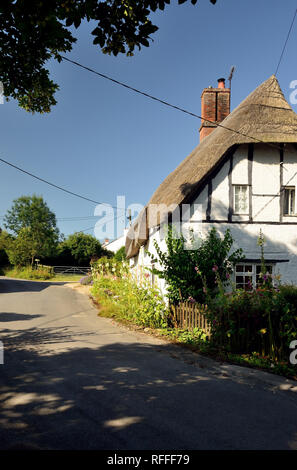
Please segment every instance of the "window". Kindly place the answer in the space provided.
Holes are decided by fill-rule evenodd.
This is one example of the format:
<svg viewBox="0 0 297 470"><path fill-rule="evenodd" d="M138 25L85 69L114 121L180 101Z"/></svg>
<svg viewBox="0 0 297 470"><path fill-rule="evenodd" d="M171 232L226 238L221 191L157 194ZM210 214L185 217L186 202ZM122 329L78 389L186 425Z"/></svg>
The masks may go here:
<svg viewBox="0 0 297 470"><path fill-rule="evenodd" d="M284 190L284 196L283 200L284 202L283 211L283 215L295 215L295 187L285 187Z"/></svg>
<svg viewBox="0 0 297 470"><path fill-rule="evenodd" d="M243 265L236 265L235 274L235 276L236 288L240 288L246 290L252 290L253 284L253 265L247 265L241 264Z"/></svg>
<svg viewBox="0 0 297 470"><path fill-rule="evenodd" d="M235 280L236 288L240 288L249 291L258 286L259 285L261 269L261 263L253 264L245 264L243 263L235 266ZM273 274L273 264L266 264L266 270L269 274Z"/></svg>
<svg viewBox="0 0 297 470"><path fill-rule="evenodd" d="M248 214L248 186L246 185L235 185L234 188L234 213L237 214Z"/></svg>
<svg viewBox="0 0 297 470"><path fill-rule="evenodd" d="M260 285L259 284L261 269L261 265L256 265L256 286ZM272 274L273 268L273 266L271 265L265 265L266 269L266 273Z"/></svg>

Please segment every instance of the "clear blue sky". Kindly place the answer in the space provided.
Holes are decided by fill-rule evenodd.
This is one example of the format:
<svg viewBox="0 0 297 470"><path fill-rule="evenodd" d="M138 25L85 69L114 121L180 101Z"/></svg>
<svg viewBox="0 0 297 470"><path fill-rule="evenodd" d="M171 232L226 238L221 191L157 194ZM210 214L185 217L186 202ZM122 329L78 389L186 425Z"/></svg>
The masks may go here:
<svg viewBox="0 0 297 470"><path fill-rule="evenodd" d="M61 86L56 96L58 103L48 115L32 115L19 108L14 100L0 106L1 138L0 156L8 161L58 185L96 200L116 205L116 195L125 195L127 204L135 203L146 204L154 191L162 181L192 150L198 143L199 120L164 106L98 77L67 62L59 63L52 61L49 65L52 78ZM240 0L219 0L215 6L207 0L199 0L195 7L189 2L180 6L173 0L170 6L151 16L159 28L150 47L136 52L134 57L118 56L105 56L92 42L90 32L95 26L85 23L76 31L77 43L68 57L94 69L200 115L200 96L203 89L210 85L215 86L219 77L227 77L231 66L236 65L232 86L232 109L236 106L256 87L274 73L296 6L296 0ZM93 217L95 205L58 191L0 163L0 216L4 215L19 195L41 194L58 219L74 217L91 217L87 219L67 221L58 220L59 229L66 235L94 226L98 218ZM297 19L277 76L287 99L291 91L288 84L297 79L296 45ZM94 234L92 228L85 233ZM292 108L297 111L297 104Z"/></svg>

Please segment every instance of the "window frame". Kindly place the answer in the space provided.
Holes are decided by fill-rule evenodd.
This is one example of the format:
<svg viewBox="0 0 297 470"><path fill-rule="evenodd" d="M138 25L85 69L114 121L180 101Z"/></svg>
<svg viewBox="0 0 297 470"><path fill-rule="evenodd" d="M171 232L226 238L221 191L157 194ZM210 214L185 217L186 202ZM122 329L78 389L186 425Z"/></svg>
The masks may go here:
<svg viewBox="0 0 297 470"><path fill-rule="evenodd" d="M247 184L233 184L233 215L243 215L248 216L249 214L249 185ZM235 197L235 193L236 187L244 187L247 189L246 192L246 212L236 212L235 208L236 206Z"/></svg>
<svg viewBox="0 0 297 470"><path fill-rule="evenodd" d="M247 291L251 291L259 286L258 282L259 276L259 271L256 267L261 268L261 262L243 262L235 265L234 274L234 280L236 289L242 288ZM272 275L274 275L276 263L270 262L265 264L267 271ZM241 282L237 282L237 277L247 278L251 278L251 289L245 289L245 286L248 286L248 282ZM238 271L237 268L243 266L244 271ZM250 267L253 269L248 271L244 268Z"/></svg>
<svg viewBox="0 0 297 470"><path fill-rule="evenodd" d="M296 190L295 186L285 186L281 189L283 189L283 199L282 210L282 214L284 217L288 217L297 216L296 211ZM294 192L294 210L292 213L288 212L285 211L285 205L286 201L285 192L288 191L291 193L293 190ZM288 208L290 211L291 202L290 204L290 199L288 199Z"/></svg>

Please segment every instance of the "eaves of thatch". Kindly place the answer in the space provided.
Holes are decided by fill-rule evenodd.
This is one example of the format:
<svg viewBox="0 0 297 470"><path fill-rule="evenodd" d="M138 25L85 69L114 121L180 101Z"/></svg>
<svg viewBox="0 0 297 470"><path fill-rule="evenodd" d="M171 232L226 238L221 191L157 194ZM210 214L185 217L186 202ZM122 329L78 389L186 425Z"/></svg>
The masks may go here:
<svg viewBox="0 0 297 470"><path fill-rule="evenodd" d="M280 87L276 77L273 75L252 92L209 136L205 138L177 168L162 182L153 195L146 207L139 216L128 232L126 242L126 252L128 258L135 256L138 252L141 245L145 244L148 238L149 228L152 228L150 220L157 220L152 215L156 205L163 204L167 206L174 204L180 204L191 201L197 194L207 178L224 157L230 148L241 144L262 142L269 143L297 143L297 116L286 100Z"/></svg>

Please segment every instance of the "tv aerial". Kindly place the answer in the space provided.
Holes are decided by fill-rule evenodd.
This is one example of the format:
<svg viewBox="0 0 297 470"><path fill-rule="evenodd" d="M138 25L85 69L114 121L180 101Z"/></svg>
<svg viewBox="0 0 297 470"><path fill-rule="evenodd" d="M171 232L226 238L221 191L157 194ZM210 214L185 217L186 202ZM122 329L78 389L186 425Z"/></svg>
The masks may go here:
<svg viewBox="0 0 297 470"><path fill-rule="evenodd" d="M231 91L231 83L235 69L235 66L232 66L230 70L230 73L228 78L229 82L229 87Z"/></svg>

